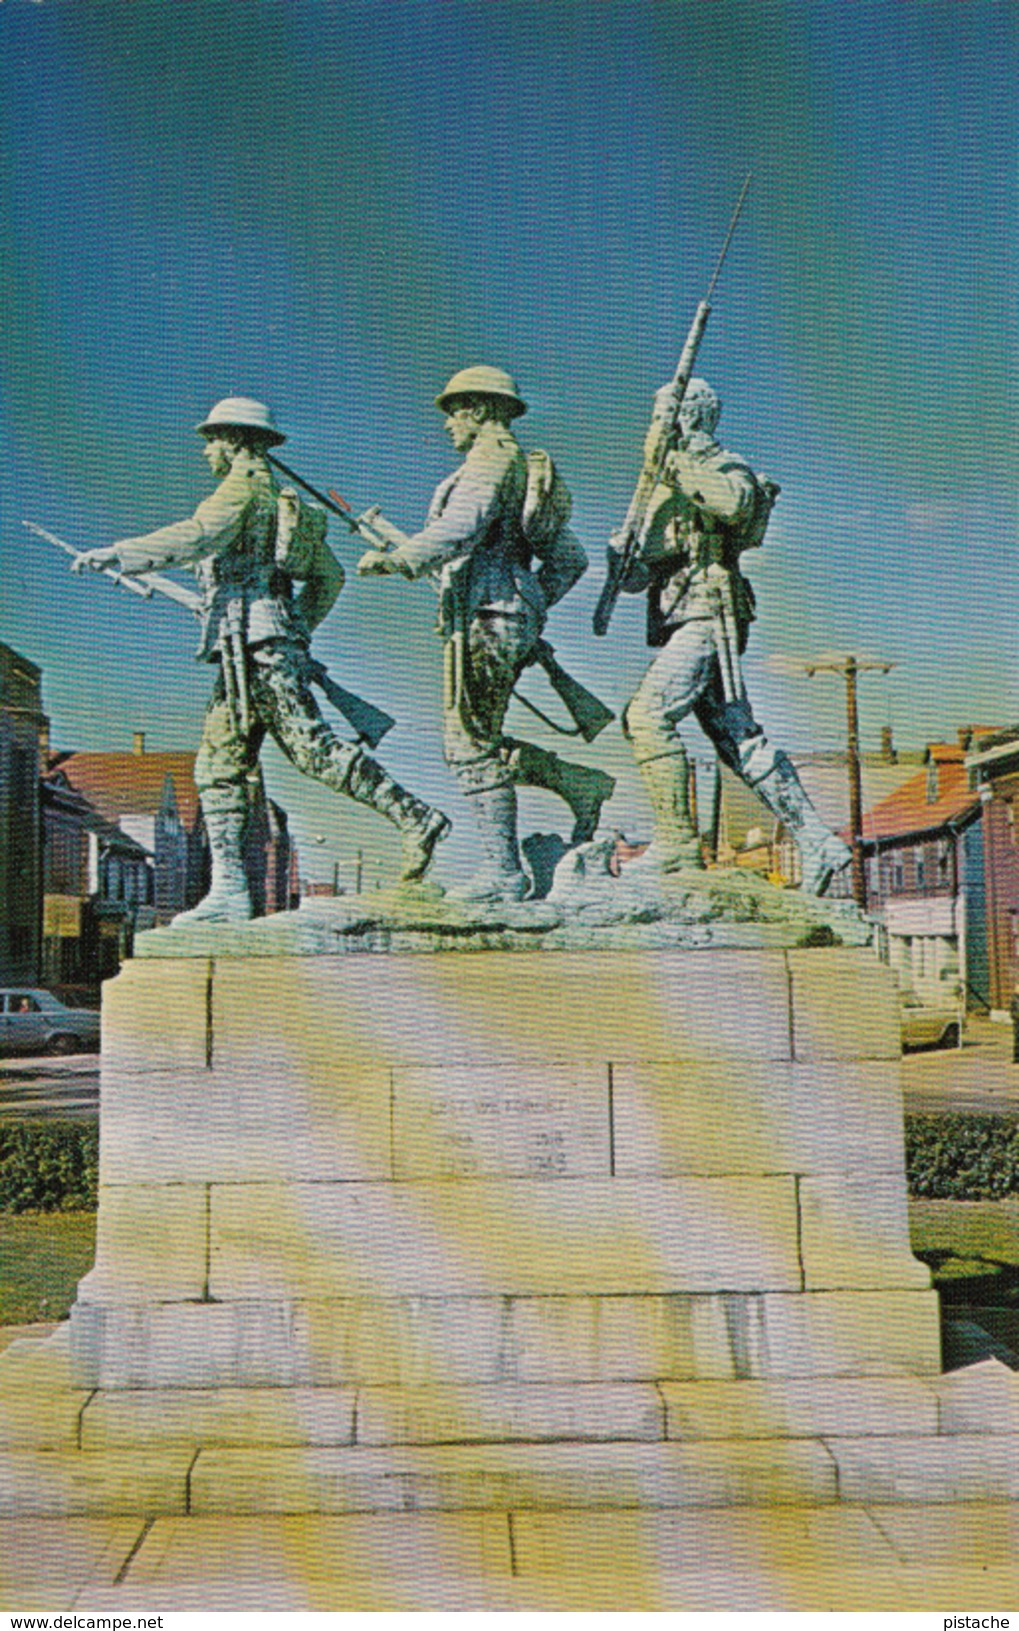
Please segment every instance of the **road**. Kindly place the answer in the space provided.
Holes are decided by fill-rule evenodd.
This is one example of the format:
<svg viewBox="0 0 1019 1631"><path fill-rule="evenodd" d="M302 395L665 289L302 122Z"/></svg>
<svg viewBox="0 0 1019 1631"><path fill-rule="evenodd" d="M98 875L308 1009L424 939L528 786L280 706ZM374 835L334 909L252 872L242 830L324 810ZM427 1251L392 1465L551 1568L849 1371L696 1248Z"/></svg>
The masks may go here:
<svg viewBox="0 0 1019 1631"><path fill-rule="evenodd" d="M963 1047L916 1052L903 1055L901 1077L907 1113L939 1113L962 1112L1019 1115L1019 1065L1012 1062L1012 1026L970 1016ZM8 1119L28 1116L93 1117L98 1115L99 1057L94 1053L64 1058L39 1057L0 1060L0 1118Z"/></svg>
<svg viewBox="0 0 1019 1631"><path fill-rule="evenodd" d="M38 1056L0 1060L0 1119L21 1119L26 1117L93 1118L98 1116L99 1084L99 1057L97 1052L56 1058Z"/></svg>
<svg viewBox="0 0 1019 1631"><path fill-rule="evenodd" d="M944 1113L957 1112L1019 1115L1019 1065L1012 1062L1012 1026L971 1015L967 1020L964 1042L961 1048L918 1051L903 1055L901 1079L907 1113Z"/></svg>

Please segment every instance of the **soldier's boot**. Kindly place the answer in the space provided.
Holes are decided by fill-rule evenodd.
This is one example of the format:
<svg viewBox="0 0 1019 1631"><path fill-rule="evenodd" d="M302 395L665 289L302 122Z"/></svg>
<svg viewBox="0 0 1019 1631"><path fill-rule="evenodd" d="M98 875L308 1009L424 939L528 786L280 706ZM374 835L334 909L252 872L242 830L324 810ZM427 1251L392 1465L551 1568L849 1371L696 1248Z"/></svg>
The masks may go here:
<svg viewBox="0 0 1019 1631"><path fill-rule="evenodd" d="M475 812L485 857L482 867L465 883L448 891L448 899L477 903L515 901L523 899L529 889L529 880L522 867L517 840L517 804L515 788L510 784L491 789L471 792L471 804Z"/></svg>
<svg viewBox="0 0 1019 1631"><path fill-rule="evenodd" d="M430 866L435 848L451 831L451 822L444 813L412 795L390 777L383 767L365 753L360 752L347 773L345 789L351 797L382 815L400 830L402 841L401 881L408 882L422 878Z"/></svg>
<svg viewBox="0 0 1019 1631"><path fill-rule="evenodd" d="M602 806L613 793L616 783L613 777L597 769L565 761L547 749L525 742L512 742L509 756L509 763L517 783L550 791L562 799L570 808L574 822L570 843L576 845L590 840L598 828Z"/></svg>
<svg viewBox="0 0 1019 1631"><path fill-rule="evenodd" d="M826 893L835 875L850 864L851 852L847 845L824 824L811 803L792 763L782 751L773 751L771 767L761 779L752 782L755 791L768 807L783 823L800 850L802 873L801 887L804 893L821 896Z"/></svg>
<svg viewBox="0 0 1019 1631"><path fill-rule="evenodd" d="M636 860L626 864L624 876L632 876L636 873L668 873L684 869L703 867L702 847L691 812L689 763L684 749L678 746L675 751L637 762L651 804L653 817L653 838L646 851Z"/></svg>
<svg viewBox="0 0 1019 1631"><path fill-rule="evenodd" d="M195 907L173 917L173 927L203 922L240 922L250 920L254 913L244 863L243 848L247 813L238 809L204 812L205 825L209 840L211 861L211 885L208 893Z"/></svg>

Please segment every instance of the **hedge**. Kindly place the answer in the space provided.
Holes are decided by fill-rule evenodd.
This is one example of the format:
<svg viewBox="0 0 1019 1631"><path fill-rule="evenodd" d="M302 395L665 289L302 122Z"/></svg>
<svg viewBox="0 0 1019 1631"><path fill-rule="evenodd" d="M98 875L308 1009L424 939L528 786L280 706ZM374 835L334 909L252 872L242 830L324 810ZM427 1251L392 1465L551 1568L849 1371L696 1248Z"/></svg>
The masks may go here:
<svg viewBox="0 0 1019 1631"><path fill-rule="evenodd" d="M1019 1194L1019 1117L972 1114L908 1115L904 1123L908 1193L917 1197L969 1200L993 1199ZM97 1203L98 1126L92 1121L46 1121L0 1122L0 1212L13 1212L94 1209Z"/></svg>
<svg viewBox="0 0 1019 1631"><path fill-rule="evenodd" d="M93 1121L27 1121L0 1123L0 1211L11 1213L94 1209L97 1204L98 1152L98 1125Z"/></svg>
<svg viewBox="0 0 1019 1631"><path fill-rule="evenodd" d="M1019 1118L986 1114L908 1115L905 1121L906 1167L909 1194L918 1197L966 1200L996 1199L1019 1193Z"/></svg>

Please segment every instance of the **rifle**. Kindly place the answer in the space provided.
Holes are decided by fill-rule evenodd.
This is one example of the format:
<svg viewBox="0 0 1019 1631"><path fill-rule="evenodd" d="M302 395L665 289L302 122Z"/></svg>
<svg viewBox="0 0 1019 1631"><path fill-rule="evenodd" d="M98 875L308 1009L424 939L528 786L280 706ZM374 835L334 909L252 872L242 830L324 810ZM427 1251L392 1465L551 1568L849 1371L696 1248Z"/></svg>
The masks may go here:
<svg viewBox="0 0 1019 1631"><path fill-rule="evenodd" d="M517 700L558 733L564 735L581 735L586 742L592 742L615 717L614 713L558 663L552 646L542 638L536 644L529 664L536 664L542 668L554 690L564 704L575 724L575 730L567 730L553 721L520 692L514 691Z"/></svg>
<svg viewBox="0 0 1019 1631"><path fill-rule="evenodd" d="M648 510L653 493L661 482L667 459L676 441L681 404L692 375L697 355L711 312L711 299L752 178L747 174L705 296L700 302L687 335L671 384L675 404L666 434L662 437L653 467L642 466L622 527L612 534L607 552L608 572L593 615L593 631L599 637L606 633L617 601L631 570L642 549Z"/></svg>
<svg viewBox="0 0 1019 1631"><path fill-rule="evenodd" d="M113 565L100 568L100 575L106 576L121 587L147 600L156 592L175 601L197 615L201 614L202 600L198 594L156 572L147 572L128 577ZM76 562L80 559L80 552L48 530L33 522L23 521L24 525L28 530L62 550Z"/></svg>
<svg viewBox="0 0 1019 1631"><path fill-rule="evenodd" d="M373 750L395 722L393 717L340 686L332 680L324 666L309 655L306 660L306 671L309 681L319 687L350 725L359 739L365 741ZM155 593L170 599L201 617L203 609L202 596L160 573L150 571L130 577L112 566L100 568L100 573L141 598L148 599ZM27 529L60 549L75 561L79 560L80 552L48 530L32 522L24 521ZM228 688L237 681L236 649L223 653L224 683ZM246 713L246 697L238 696L232 702Z"/></svg>

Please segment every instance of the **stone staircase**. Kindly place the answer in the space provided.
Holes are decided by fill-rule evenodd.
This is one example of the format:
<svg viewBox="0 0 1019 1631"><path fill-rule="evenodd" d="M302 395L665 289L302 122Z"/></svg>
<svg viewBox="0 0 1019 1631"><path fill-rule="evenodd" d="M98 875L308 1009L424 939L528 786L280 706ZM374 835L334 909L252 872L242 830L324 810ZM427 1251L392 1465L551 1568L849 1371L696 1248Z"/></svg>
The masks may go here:
<svg viewBox="0 0 1019 1631"><path fill-rule="evenodd" d="M325 1513L822 1505L837 1502L983 1502L1019 1499L1019 1377L995 1359L944 1376L828 1377L778 1380L452 1384L415 1388L384 1386L111 1390L72 1388L67 1328L41 1341L20 1340L0 1356L0 1515Z"/></svg>

